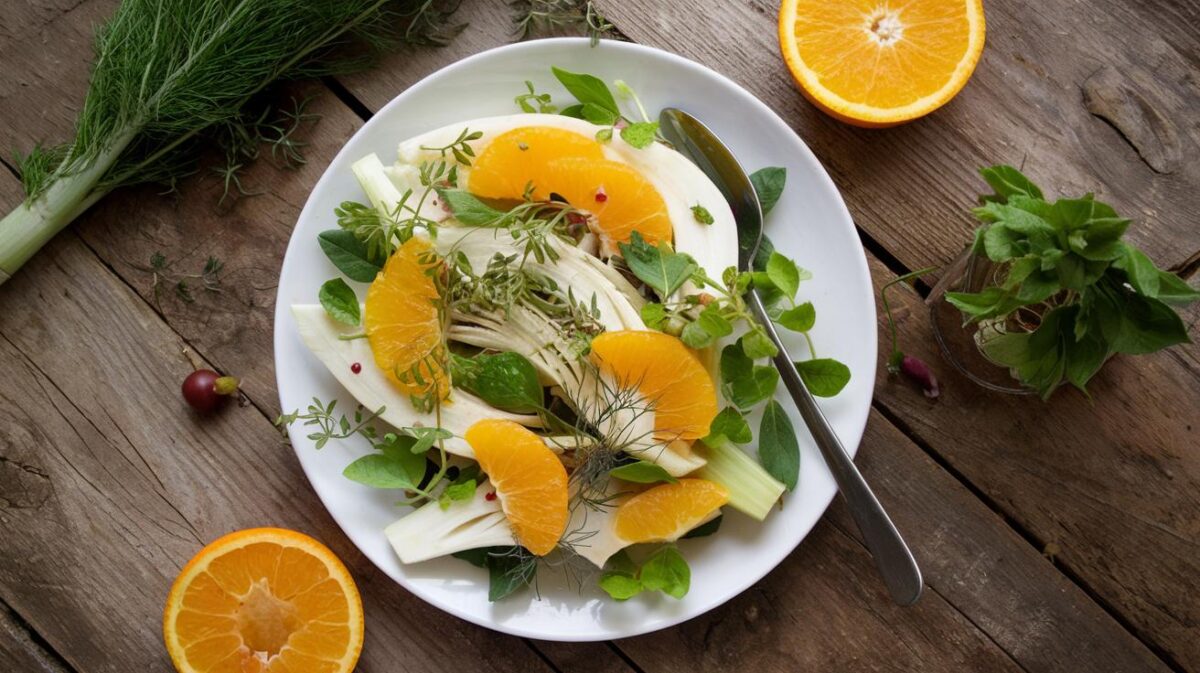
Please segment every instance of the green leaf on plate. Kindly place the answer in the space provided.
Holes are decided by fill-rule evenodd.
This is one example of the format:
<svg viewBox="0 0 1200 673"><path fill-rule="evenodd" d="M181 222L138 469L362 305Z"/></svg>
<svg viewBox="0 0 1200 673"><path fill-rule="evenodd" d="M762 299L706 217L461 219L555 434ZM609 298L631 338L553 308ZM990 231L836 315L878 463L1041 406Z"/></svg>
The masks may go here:
<svg viewBox="0 0 1200 673"><path fill-rule="evenodd" d="M333 319L344 324L355 326L360 324L361 318L359 301L352 288L341 278L334 278L324 283L319 290L319 300L328 315Z"/></svg>
<svg viewBox="0 0 1200 673"><path fill-rule="evenodd" d="M786 486L790 490L794 490L798 481L800 462L799 446L794 429L782 406L775 400L771 400L765 408L760 425L758 450L760 461L766 471Z"/></svg>
<svg viewBox="0 0 1200 673"><path fill-rule="evenodd" d="M323 231L318 236L318 243L325 254L338 270L354 281L368 283L373 281L382 269L380 265L369 260L367 246L350 231L338 229Z"/></svg>

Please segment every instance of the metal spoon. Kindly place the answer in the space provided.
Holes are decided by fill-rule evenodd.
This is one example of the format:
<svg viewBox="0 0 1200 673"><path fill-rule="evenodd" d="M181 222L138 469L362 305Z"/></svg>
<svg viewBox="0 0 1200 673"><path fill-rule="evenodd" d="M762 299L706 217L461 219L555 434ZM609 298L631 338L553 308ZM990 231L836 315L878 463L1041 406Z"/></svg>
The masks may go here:
<svg viewBox="0 0 1200 673"><path fill-rule="evenodd" d="M923 587L920 571L908 547L847 453L802 380L768 316L759 294L753 288L747 295L747 303L778 349L774 362L848 505L894 601L901 605L910 605L919 600ZM728 148L699 120L676 108L665 108L660 115L660 129L665 138L700 168L724 194L734 212L739 240L739 271L751 270L763 236L763 218L759 201L751 181Z"/></svg>

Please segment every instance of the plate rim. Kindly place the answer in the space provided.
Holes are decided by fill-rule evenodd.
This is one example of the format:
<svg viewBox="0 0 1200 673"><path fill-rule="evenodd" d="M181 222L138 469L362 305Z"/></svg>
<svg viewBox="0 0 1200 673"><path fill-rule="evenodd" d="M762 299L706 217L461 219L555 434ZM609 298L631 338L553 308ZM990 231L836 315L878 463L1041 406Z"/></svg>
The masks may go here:
<svg viewBox="0 0 1200 673"><path fill-rule="evenodd" d="M791 135L802 150L796 159L807 164L822 190L831 195L835 213L845 216L827 226L847 227L855 240L859 238L852 216L840 191L823 165L800 135L768 105L739 83L706 65L658 47L619 40L601 39L594 47L588 37L556 37L504 44L467 56L434 70L402 90L380 108L343 142L311 189L297 217L280 265L279 280L283 280L284 268L298 243L297 230L299 223L313 216L315 205L313 196L354 139L376 125L386 125L391 110L403 104L405 98L433 83L441 76L492 58L499 52L533 51L558 47L627 50L639 55L666 61L670 66L701 71L744 95L744 103L756 108L780 131ZM594 642L645 635L673 627L702 615L727 603L776 570L801 544L824 517L838 491L836 487L826 497L818 515L771 567L757 577L746 576L731 584L722 597L699 609L670 616L650 628L637 626L621 629L603 627L604 633L549 633L493 620L452 603L442 603L416 585L394 576L379 564L355 542L341 516L326 504L322 486L314 479L293 438L293 426L286 429L296 459L322 506L356 550L389 579L428 605L470 623L498 632L516 636L558 642ZM868 367L861 374L870 381L869 394L857 422L852 418L846 421L854 430L854 442L842 442L852 459L857 455L871 411L878 364L878 334L871 329L866 339ZM279 356L288 321L288 306L284 301L285 286L281 281L276 288L272 348L276 387L281 409L283 405L283 386ZM877 314L866 250L859 244L854 260L855 274L866 280L864 296L852 299L864 302L871 315Z"/></svg>

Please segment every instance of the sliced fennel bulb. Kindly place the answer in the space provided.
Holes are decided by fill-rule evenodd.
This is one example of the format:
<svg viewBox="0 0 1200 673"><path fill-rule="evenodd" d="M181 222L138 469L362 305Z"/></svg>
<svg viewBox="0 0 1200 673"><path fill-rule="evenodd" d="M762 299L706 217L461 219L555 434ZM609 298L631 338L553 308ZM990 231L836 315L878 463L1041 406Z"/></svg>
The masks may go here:
<svg viewBox="0 0 1200 673"><path fill-rule="evenodd" d="M705 455L707 462L694 476L719 483L729 490L729 505L762 522L786 490L785 485L772 477L755 459L731 442L723 438L709 445L703 445L697 452Z"/></svg>
<svg viewBox="0 0 1200 673"><path fill-rule="evenodd" d="M388 526L385 530L385 535L403 563L415 563L465 550L494 546L513 546L517 544L509 524L503 513L499 498L488 499L487 494L493 492L489 481L478 484L474 498L469 501L453 502L444 510L437 501L429 502Z"/></svg>
<svg viewBox="0 0 1200 673"><path fill-rule="evenodd" d="M343 339L338 337L354 335L360 329L338 323L329 318L322 306L315 305L295 305L291 307L301 338L312 353L323 363L339 382L365 408L371 411L385 408L379 419L395 427L438 426L438 418L433 412L423 412L414 407L408 395L401 392L375 364L369 343L365 338ZM461 390L454 390L450 401L441 405L440 414L441 427L456 435L444 441L448 453L470 458L475 456L470 446L461 436L470 425L482 418L497 418L511 420L535 428L541 423L537 416L514 414L495 409L473 395ZM359 374L354 373L351 368L354 363L362 364Z"/></svg>

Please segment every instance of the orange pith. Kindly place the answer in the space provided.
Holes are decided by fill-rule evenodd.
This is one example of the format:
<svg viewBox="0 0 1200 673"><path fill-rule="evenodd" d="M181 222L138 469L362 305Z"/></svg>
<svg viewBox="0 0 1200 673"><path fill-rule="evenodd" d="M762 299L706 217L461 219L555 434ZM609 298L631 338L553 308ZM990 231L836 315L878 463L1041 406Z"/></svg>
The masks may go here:
<svg viewBox="0 0 1200 673"><path fill-rule="evenodd" d="M946 103L966 84L978 61L984 42L985 29L982 0L850 0L835 2L824 0L783 0L779 21L780 42L785 61L805 96L825 112L848 123L865 126L887 126L921 117Z"/></svg>
<svg viewBox="0 0 1200 673"><path fill-rule="evenodd" d="M554 549L566 528L568 520L567 474L562 464L541 438L520 425L506 420L486 419L474 423L463 435L473 450L483 472L487 474L518 541L533 554L543 556Z"/></svg>
<svg viewBox="0 0 1200 673"><path fill-rule="evenodd" d="M438 299L438 292L432 278L426 273L431 245L426 239L414 236L397 249L368 289L365 302L364 328L377 366L386 371L394 384L411 395L421 395L431 392L436 384L440 398L449 392L449 379L434 357L442 346L441 325L435 303ZM420 375L420 381L411 376L415 369ZM405 380L396 377L405 373Z"/></svg>
<svg viewBox="0 0 1200 673"><path fill-rule="evenodd" d="M651 405L655 416L655 434L661 439L694 440L707 435L710 423L718 412L715 387L711 377L699 358L677 338L660 332L644 331L614 331L601 334L594 338L591 345L591 356L602 371L612 377L621 388L636 388Z"/></svg>
<svg viewBox="0 0 1200 673"><path fill-rule="evenodd" d="M363 614L360 596L346 568L328 548L310 537L294 531L272 528L258 528L231 533L207 545L186 565L174 583L166 603L163 627L167 650L180 673L345 673L353 670L363 643Z"/></svg>
<svg viewBox="0 0 1200 673"><path fill-rule="evenodd" d="M616 512L614 523L616 534L624 540L634 543L660 541L673 541L697 526L728 501L729 493L724 486L704 479L684 478L677 482L658 485L634 496L620 505Z"/></svg>
<svg viewBox="0 0 1200 673"><path fill-rule="evenodd" d="M664 200L652 183L629 165L606 159L601 144L592 138L556 127L521 127L497 135L479 153L466 177L466 189L473 194L487 198L518 199L524 195L527 185L532 185L534 200L548 200L553 193L561 196L574 207L595 214L600 234L615 242L628 242L632 231L636 230L647 240L653 243L672 240L672 227Z"/></svg>

